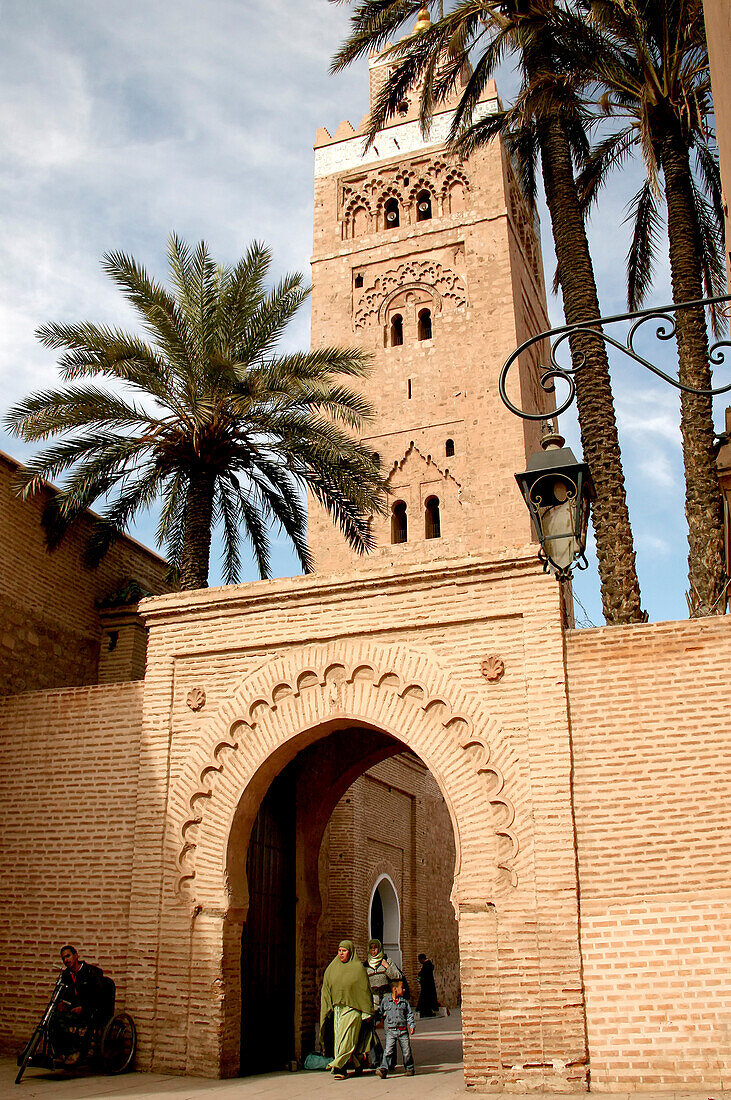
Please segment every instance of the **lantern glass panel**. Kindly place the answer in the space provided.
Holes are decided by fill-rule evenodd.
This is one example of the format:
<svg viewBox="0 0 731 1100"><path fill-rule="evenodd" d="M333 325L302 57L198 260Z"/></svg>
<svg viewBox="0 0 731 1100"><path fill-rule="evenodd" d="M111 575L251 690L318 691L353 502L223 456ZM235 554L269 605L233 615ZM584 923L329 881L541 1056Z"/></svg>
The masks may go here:
<svg viewBox="0 0 731 1100"><path fill-rule="evenodd" d="M576 506L575 499L568 499L563 503L544 510L541 519L544 551L550 562L560 570L565 570L570 567L577 553L578 543L575 534L576 526Z"/></svg>

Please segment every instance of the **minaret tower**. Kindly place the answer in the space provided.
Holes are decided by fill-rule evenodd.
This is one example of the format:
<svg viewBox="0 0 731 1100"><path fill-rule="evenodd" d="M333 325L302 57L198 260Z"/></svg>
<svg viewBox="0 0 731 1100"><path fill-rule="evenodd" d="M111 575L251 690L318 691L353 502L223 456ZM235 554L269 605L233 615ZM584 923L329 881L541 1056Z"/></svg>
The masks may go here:
<svg viewBox="0 0 731 1100"><path fill-rule="evenodd" d="M422 136L418 119L418 95L414 93L364 153L368 115L357 130L343 120L332 137L323 127L316 136L312 317L312 345L356 343L373 354L372 373L364 388L376 414L364 437L377 454L390 485L389 514L372 522L379 549L363 560L353 553L316 504L310 507L309 541L319 571L346 571L371 561L415 562L477 553L498 556L531 540L529 518L512 476L538 446L538 429L519 420L501 404L497 387L501 364L521 341L548 327L537 225L526 205L504 146L497 140L463 162L446 152L445 143L458 95L435 115L429 136ZM540 408L535 359L521 363L519 401ZM389 60L378 54L370 59L371 105L387 75ZM484 117L498 108L497 91L492 83L479 107Z"/></svg>

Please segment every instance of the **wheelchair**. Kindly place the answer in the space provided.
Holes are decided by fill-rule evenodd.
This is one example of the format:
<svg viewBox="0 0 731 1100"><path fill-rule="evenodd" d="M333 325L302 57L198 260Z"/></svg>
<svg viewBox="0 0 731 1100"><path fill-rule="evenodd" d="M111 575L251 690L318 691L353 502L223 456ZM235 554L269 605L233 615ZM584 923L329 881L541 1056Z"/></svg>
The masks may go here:
<svg viewBox="0 0 731 1100"><path fill-rule="evenodd" d="M59 1003L65 990L62 973L60 974L43 1015L28 1043L18 1056L17 1062L19 1070L14 1082L19 1085L27 1067L50 1069L71 1068L63 1059L75 1055L73 1066L86 1065L107 1074L120 1074L132 1068L136 1049L137 1035L135 1023L129 1013L115 1013L116 988L114 981L105 975L101 976L101 994L99 1006L89 1024L69 1028L65 1031L63 1052L54 1049L54 1036L58 1036Z"/></svg>

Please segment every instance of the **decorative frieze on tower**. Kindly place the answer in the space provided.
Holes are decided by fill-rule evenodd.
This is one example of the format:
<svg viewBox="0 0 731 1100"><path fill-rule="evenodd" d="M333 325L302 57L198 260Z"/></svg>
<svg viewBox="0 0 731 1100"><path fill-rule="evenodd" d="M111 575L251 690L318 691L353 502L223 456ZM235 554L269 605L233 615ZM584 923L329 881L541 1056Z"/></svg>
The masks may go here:
<svg viewBox="0 0 731 1100"><path fill-rule="evenodd" d="M365 560L356 557L316 504L310 506L309 540L319 571L345 571L372 560L414 561L479 552L499 555L530 540L529 517L512 478L538 444L538 429L515 418L503 406L496 391L500 369L508 354L527 337L548 327L537 224L530 215L503 146L499 141L462 161L446 153L446 144L454 103L435 115L428 137L422 135L413 95L365 151L366 115L357 132L343 121L333 135L320 128L316 138L312 318L312 347L338 343L359 344L372 354L372 373L363 388L376 413L365 440L378 455L390 487L388 515L372 520L379 548ZM534 360L527 356L520 373L521 400L541 407ZM371 59L371 105L387 70L387 61L377 56ZM489 87L479 109L483 117L498 109L495 85Z"/></svg>

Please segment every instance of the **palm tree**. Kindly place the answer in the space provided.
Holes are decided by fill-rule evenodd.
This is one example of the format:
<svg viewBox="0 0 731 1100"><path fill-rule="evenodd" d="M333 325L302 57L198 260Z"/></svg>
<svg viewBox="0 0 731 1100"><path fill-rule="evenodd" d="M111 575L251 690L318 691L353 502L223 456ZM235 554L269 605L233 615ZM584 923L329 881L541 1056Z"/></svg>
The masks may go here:
<svg viewBox="0 0 731 1100"><path fill-rule="evenodd" d="M645 162L646 178L630 207L634 230L627 263L629 309L640 308L650 290L661 219L657 199L665 199L673 300L681 302L725 294L724 216L719 167L712 134L712 103L703 11L700 0L633 0L632 5L615 0L585 0L587 8L607 39L603 48L595 54L595 72L599 83L601 111L622 124L600 142L586 166L580 183L589 204L611 170L637 149ZM681 422L686 488L686 512L689 534L689 570L691 614L701 615L725 611L723 508L715 458L712 398L681 391ZM679 382L697 389L711 389L708 338L703 310L678 312Z"/></svg>
<svg viewBox="0 0 731 1100"><path fill-rule="evenodd" d="M43 325L36 334L46 347L64 350L59 361L66 387L32 395L12 409L5 420L10 431L30 441L63 437L30 460L22 475L22 496L36 493L46 480L69 474L45 519L48 543L55 545L71 522L100 497L106 502L88 548L89 563L97 562L140 510L162 500L157 535L185 589L207 586L212 528L222 526L226 582L236 583L241 569L241 532L249 539L261 577L270 576L270 528L273 522L287 533L306 572L313 567L306 543L305 489L329 511L352 547L361 552L372 546L367 517L383 508L385 486L371 452L352 438L371 413L363 398L345 386L339 376L364 377L368 358L358 349L321 348L309 353L277 354L282 331L309 294L300 274L287 274L270 290L265 285L271 262L270 250L255 241L235 267L217 267L203 241L194 250L173 235L168 245L172 292L150 277L134 259L118 251L104 255L103 266L139 314L147 338L93 323Z"/></svg>
<svg viewBox="0 0 731 1100"><path fill-rule="evenodd" d="M393 71L377 99L370 120L370 139L397 110L407 91L421 87L420 109L422 126L426 132L435 106L460 93L449 138L452 149L463 156L501 134L514 155L528 202L535 202L537 160L541 163L567 324L586 322L600 316L595 279L574 172L590 152L586 129L589 120L581 100L582 76L587 64L583 53L591 29L554 0L457 0L450 12L417 35L408 36L389 49L394 59ZM593 515L605 618L612 623L643 621L609 373L606 349L601 340L583 332L570 340L574 366L584 363L576 375L578 416L585 459L591 467L597 492ZM358 0L351 22L351 34L332 62L336 72L371 49L382 49L420 5L414 0ZM521 88L512 106L484 120L475 119L482 92L500 60L509 51L518 58L522 77Z"/></svg>

